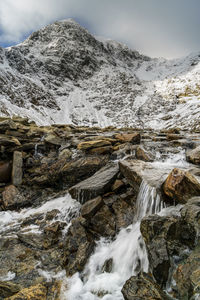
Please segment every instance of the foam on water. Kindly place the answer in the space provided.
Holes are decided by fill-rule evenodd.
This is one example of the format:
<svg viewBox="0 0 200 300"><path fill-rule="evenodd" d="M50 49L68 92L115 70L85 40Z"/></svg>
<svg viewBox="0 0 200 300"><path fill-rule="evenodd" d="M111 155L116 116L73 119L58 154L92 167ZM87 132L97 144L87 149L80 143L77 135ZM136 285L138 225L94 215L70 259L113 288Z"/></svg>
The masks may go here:
<svg viewBox="0 0 200 300"><path fill-rule="evenodd" d="M122 286L129 277L133 275L137 275L141 270L147 272L148 270L148 260L145 245L140 232L140 222L143 217L151 214L160 212L165 207L154 187L149 186L146 182L143 181L140 188L136 203L136 213L133 222L133 224L121 230L114 241L102 239L98 242L95 250L84 270L82 274L77 273L65 282L67 287L63 289L62 300L95 300L99 299L108 300L120 300L124 299L121 293ZM112 259L112 271L109 273L102 270L103 266L108 259Z"/></svg>
<svg viewBox="0 0 200 300"><path fill-rule="evenodd" d="M0 232L1 234L7 231L8 229L9 233L12 228L14 232L17 228L19 228L24 219L36 214L44 214L44 215L48 212L55 209L59 210L58 220L65 221L66 223L70 223L71 217L72 214L77 212L80 208L80 203L73 199L71 197L68 193L65 196L53 199L46 202L41 206L40 207L23 209L22 210L18 212L14 211L5 211L0 212ZM38 230L37 226L28 226L30 227L29 229L33 232L34 230L37 234Z"/></svg>

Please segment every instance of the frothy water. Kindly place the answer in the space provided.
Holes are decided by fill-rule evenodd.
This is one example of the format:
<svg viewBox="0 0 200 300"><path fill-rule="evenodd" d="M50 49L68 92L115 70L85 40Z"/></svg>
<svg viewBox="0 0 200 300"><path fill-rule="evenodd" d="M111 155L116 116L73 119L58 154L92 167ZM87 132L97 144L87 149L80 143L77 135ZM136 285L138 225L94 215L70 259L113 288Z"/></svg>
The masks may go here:
<svg viewBox="0 0 200 300"><path fill-rule="evenodd" d="M77 273L63 283L63 289L62 300L95 300L99 299L108 300L122 300L124 299L121 292L122 287L126 280L133 275L137 275L141 271L148 272L148 260L145 245L140 232L140 225L142 218L148 215L160 212L165 207L159 196L155 188L150 186L145 182L143 181L140 188L136 203L136 213L133 222L133 224L124 229L121 229L115 240L111 241L102 238L97 244L95 251L91 257L82 274ZM110 273L103 271L103 267L108 260L110 260L112 270Z"/></svg>
<svg viewBox="0 0 200 300"><path fill-rule="evenodd" d="M20 228L21 224L25 219L37 214L44 214L45 218L46 213L55 209L57 209L59 212L57 216L57 220L64 221L67 223L67 228L69 227L71 218L78 213L80 208L80 204L76 200L72 199L70 195L66 194L65 196L53 199L46 202L42 205L40 207L23 209L19 212L13 211L4 211L0 212L0 234L5 234L8 230L9 235L13 233ZM28 225L29 232L33 232L38 233L38 226L34 225Z"/></svg>

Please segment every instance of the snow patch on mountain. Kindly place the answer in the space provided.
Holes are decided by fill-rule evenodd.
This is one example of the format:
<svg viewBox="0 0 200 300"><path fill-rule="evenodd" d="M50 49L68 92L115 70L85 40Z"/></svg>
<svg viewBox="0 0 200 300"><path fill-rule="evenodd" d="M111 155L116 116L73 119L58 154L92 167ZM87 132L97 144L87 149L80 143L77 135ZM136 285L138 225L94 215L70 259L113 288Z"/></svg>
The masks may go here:
<svg viewBox="0 0 200 300"><path fill-rule="evenodd" d="M26 116L40 124L67 123L78 125L101 126L127 126L161 128L179 127L185 129L199 129L200 107L200 53L196 53L184 58L172 60L168 60L161 58L150 58L130 49L126 45L113 41L91 36L89 32L74 21L70 19L54 23L32 34L29 38L19 45L5 49L0 48L0 116L17 114Z"/></svg>

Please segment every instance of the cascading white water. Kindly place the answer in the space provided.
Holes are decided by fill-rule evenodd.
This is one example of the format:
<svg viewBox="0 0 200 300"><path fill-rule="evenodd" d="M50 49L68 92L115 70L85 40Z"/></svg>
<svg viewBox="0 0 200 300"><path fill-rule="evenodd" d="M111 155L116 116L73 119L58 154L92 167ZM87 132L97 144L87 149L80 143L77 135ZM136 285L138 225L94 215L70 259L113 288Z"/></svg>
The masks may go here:
<svg viewBox="0 0 200 300"><path fill-rule="evenodd" d="M126 280L133 275L137 275L140 270L148 272L148 260L145 245L140 232L140 223L143 217L159 212L165 207L154 187L149 186L146 182L142 181L136 203L136 213L132 224L126 228L121 230L114 241L110 241L102 239L98 242L94 253L90 258L88 263L84 270L83 274L76 273L72 278L66 280L66 289L63 283L63 289L62 300L95 300L99 299L108 300L122 300L124 299L121 293L122 287ZM106 260L112 259L112 270L110 273L101 271Z"/></svg>

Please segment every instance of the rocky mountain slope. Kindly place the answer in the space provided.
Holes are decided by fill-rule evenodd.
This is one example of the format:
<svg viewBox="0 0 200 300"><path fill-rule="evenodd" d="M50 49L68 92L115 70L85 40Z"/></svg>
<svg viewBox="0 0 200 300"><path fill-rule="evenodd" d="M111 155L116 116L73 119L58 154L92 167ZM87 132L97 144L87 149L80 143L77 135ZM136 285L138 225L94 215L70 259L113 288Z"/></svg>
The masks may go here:
<svg viewBox="0 0 200 300"><path fill-rule="evenodd" d="M5 116L14 114L28 117L40 124L65 123L104 127L109 125L160 128L179 127L183 129L199 129L200 105L200 53L194 54L182 59L168 61L164 59L153 59L142 55L117 42L95 38L86 30L72 20L64 20L48 26L32 34L29 38L19 45L4 49L0 47L0 115Z"/></svg>

